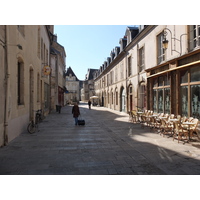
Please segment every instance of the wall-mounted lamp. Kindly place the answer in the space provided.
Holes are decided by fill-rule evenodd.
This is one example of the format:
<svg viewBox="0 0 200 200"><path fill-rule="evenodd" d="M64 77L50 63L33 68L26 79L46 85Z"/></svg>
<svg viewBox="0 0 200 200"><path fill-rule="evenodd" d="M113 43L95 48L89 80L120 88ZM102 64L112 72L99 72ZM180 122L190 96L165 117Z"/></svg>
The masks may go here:
<svg viewBox="0 0 200 200"><path fill-rule="evenodd" d="M163 42L162 40L163 49L167 49L168 48L168 44L169 42L166 38L166 37L168 33L167 31L169 31L171 35L171 54L172 56L172 51L174 51L180 54L181 56L182 52L182 36L186 35L188 34L184 34L180 35L180 39L178 39L174 37L172 37L172 33L170 29L166 28L163 30ZM175 41L178 41L180 44L180 52L175 49ZM172 49L172 39L174 42L174 49Z"/></svg>
<svg viewBox="0 0 200 200"><path fill-rule="evenodd" d="M168 47L168 39L167 41L166 36L165 34L162 42L163 49L167 49Z"/></svg>

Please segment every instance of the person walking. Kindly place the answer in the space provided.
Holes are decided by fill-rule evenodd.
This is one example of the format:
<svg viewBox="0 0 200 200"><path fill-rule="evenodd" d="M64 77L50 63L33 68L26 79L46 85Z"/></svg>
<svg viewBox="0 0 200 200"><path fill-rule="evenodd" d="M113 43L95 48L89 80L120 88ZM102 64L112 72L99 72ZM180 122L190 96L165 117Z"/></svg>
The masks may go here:
<svg viewBox="0 0 200 200"><path fill-rule="evenodd" d="M75 125L78 125L78 116L80 115L80 111L77 103L76 102L72 108L72 113L75 120Z"/></svg>
<svg viewBox="0 0 200 200"><path fill-rule="evenodd" d="M89 99L88 104L90 110L91 108L91 101Z"/></svg>

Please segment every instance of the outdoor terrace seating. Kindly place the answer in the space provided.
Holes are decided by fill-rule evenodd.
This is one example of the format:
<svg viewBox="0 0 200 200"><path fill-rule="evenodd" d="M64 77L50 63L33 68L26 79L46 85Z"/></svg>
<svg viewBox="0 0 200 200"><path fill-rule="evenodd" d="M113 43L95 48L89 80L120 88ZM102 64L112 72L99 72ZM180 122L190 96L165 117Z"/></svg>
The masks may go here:
<svg viewBox="0 0 200 200"><path fill-rule="evenodd" d="M200 141L200 123L198 119L191 117L188 118L184 116L182 117L179 115L176 116L173 114L155 113L151 110L146 110L143 112L136 112L135 110L130 112L129 116L130 121L135 122L133 123L139 122L141 123L141 127L143 128L145 127L149 127L153 129L157 129L157 133L158 133L163 136L168 135L169 137L173 137L173 140L177 138L178 142L183 141L183 142L187 141L187 142L192 140L192 138L197 137Z"/></svg>

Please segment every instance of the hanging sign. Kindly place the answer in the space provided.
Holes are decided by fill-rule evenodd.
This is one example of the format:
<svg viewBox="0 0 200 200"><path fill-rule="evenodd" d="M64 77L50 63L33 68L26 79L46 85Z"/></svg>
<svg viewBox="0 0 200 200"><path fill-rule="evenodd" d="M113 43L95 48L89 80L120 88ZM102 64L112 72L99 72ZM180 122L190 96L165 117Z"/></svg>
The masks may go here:
<svg viewBox="0 0 200 200"><path fill-rule="evenodd" d="M44 75L49 75L51 71L51 68L49 66L45 66L44 65L43 70Z"/></svg>

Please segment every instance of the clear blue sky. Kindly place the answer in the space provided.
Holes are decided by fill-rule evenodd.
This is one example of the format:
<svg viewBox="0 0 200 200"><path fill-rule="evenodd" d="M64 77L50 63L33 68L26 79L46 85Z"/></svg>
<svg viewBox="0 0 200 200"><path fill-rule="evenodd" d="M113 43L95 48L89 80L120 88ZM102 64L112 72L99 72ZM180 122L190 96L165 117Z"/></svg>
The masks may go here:
<svg viewBox="0 0 200 200"><path fill-rule="evenodd" d="M79 80L84 80L87 72L88 68L98 69L110 55L111 50L117 46L119 46L119 41L125 34L127 26L133 26L131 25L54 25L54 34L57 34L58 43L64 46L66 54L66 67L70 66L76 75Z"/></svg>

